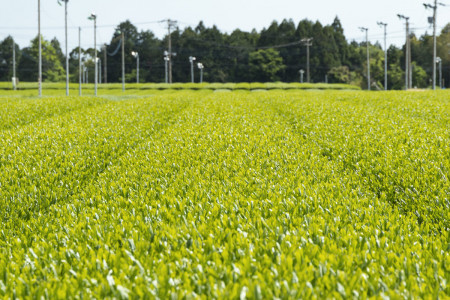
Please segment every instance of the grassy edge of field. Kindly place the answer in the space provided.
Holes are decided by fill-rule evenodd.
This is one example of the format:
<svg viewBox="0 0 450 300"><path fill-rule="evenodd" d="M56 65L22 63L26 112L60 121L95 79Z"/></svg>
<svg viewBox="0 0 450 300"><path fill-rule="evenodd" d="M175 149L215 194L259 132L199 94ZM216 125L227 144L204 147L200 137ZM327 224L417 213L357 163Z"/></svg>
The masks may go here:
<svg viewBox="0 0 450 300"><path fill-rule="evenodd" d="M361 88L357 86L346 84L307 83L285 83L281 82L267 83L253 83L176 83L172 84L160 83L143 83L139 84L135 83L126 83L126 89L141 90L272 90L276 89L287 90L309 90L313 89L320 90L361 90ZM99 84L97 89L104 90L118 90L122 89L122 83L109 83L107 84ZM25 90L38 89L38 83L34 82L21 82L18 86L18 90ZM65 89L65 83L43 83L42 88L45 89L54 89L56 90ZM12 90L13 88L11 82L0 82L0 90ZM78 90L80 84L76 83L70 83L70 90ZM82 89L94 89L94 84L83 84Z"/></svg>

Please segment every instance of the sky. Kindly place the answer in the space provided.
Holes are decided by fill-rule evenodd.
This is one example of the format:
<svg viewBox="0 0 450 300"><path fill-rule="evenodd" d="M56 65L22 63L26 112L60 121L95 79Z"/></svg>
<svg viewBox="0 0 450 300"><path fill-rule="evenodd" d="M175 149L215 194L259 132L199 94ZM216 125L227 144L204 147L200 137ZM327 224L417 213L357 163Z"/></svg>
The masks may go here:
<svg viewBox="0 0 450 300"><path fill-rule="evenodd" d="M429 2L433 0L379 0L375 1L359 0L275 0L228 0L224 1L208 0L174 0L170 1L136 0L68 0L69 52L78 45L78 27L82 27L81 48L92 47L94 43L93 34L93 22L86 18L93 12L97 14L97 44L110 43L115 27L122 21L129 20L140 30L150 30L161 38L166 33L165 24L158 21L170 18L178 21L178 26L182 29L189 26L194 27L202 20L207 27L215 25L223 32L229 33L238 28L245 31L260 30L269 26L273 20L280 22L284 19L291 19L297 24L301 19L318 20L324 25L331 24L336 16L340 18L346 36L349 41L355 40L360 42L365 40L365 35L358 27L369 27L369 40L374 43L383 40L383 29L377 25L377 21L388 23L388 44L403 45L405 38L404 22L397 17L399 13L410 17L411 26L416 35L423 35L426 31L431 34L432 30L426 19L432 15L432 11L424 9L423 2ZM12 0L0 10L0 41L11 34L21 47L28 46L37 33L38 13L38 0ZM59 6L57 0L41 0L41 30L45 39L49 40L56 36L64 46L64 6ZM450 19L450 0L439 0L449 5L448 7L440 7L438 11L438 29L442 29Z"/></svg>

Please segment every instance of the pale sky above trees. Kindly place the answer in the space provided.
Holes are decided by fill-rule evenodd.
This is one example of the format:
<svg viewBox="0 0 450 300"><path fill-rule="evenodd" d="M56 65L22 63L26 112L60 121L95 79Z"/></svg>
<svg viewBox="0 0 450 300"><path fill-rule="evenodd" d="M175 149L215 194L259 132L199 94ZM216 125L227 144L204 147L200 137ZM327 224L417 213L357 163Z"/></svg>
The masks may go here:
<svg viewBox="0 0 450 300"><path fill-rule="evenodd" d="M422 4L425 0L380 0L376 1L356 0L317 0L313 1L297 0L282 0L272 1L250 0L241 1L235 0L220 1L210 0L184 0L162 1L140 0L69 0L69 49L78 46L78 26L82 26L82 47L92 47L93 40L92 22L86 19L91 12L98 13L98 44L109 42L115 28L119 23L128 19L141 30L151 30L160 38L166 33L165 26L159 20L170 18L178 21L181 28L189 26L194 27L202 20L206 26L217 25L222 32L231 32L237 28L246 31L268 27L273 20L280 22L291 17L296 24L303 19L318 20L324 25L331 24L336 15L341 19L346 36L350 40L363 41L365 37L358 27L363 26L369 28L369 38L372 42L381 41L384 31L375 23L379 21L388 22L389 43L400 45L404 42L404 25L396 15L400 13L411 17L411 26L418 36L426 31L431 32L426 19L432 12L425 10ZM28 45L37 34L37 0L14 0L3 6L0 12L0 40L11 34L22 48ZM64 8L58 5L56 0L41 0L42 33L48 40L56 36L63 44L64 38ZM450 7L440 8L438 16L438 28L442 28L450 19ZM450 2L449 0L442 0L441 2Z"/></svg>

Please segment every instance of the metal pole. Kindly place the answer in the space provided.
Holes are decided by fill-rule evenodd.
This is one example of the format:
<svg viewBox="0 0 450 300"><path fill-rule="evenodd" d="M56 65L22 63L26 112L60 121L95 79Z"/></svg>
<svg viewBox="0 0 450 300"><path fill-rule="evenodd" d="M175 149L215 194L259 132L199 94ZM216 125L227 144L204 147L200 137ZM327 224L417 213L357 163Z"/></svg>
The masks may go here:
<svg viewBox="0 0 450 300"><path fill-rule="evenodd" d="M387 25L389 24L381 22L377 22L379 26L384 26L384 40L385 56L385 60L384 64L385 72L384 85L386 91L387 89L388 84L387 73L387 36Z"/></svg>
<svg viewBox="0 0 450 300"><path fill-rule="evenodd" d="M310 54L309 43L307 43L307 82L310 83Z"/></svg>
<svg viewBox="0 0 450 300"><path fill-rule="evenodd" d="M191 83L194 83L194 64L192 59L190 60L191 68Z"/></svg>
<svg viewBox="0 0 450 300"><path fill-rule="evenodd" d="M103 76L105 85L107 82L107 46L108 45L104 44L104 74Z"/></svg>
<svg viewBox="0 0 450 300"><path fill-rule="evenodd" d="M96 33L96 16L94 19L94 46L95 56L94 60L95 64L95 96L97 96L97 92L98 76L98 66L96 62L97 58L97 54Z"/></svg>
<svg viewBox="0 0 450 300"><path fill-rule="evenodd" d="M137 52L137 83L141 82L139 80L139 55Z"/></svg>
<svg viewBox="0 0 450 300"><path fill-rule="evenodd" d="M102 69L101 65L102 66L101 60L102 59L98 58L98 62L99 66L98 65L99 72L99 76L98 81L100 85L102 82Z"/></svg>
<svg viewBox="0 0 450 300"><path fill-rule="evenodd" d="M368 33L368 29L366 29L366 39L367 57L367 67L368 85L368 89L370 92L371 88L371 84L370 71L370 52L369 48Z"/></svg>
<svg viewBox="0 0 450 300"><path fill-rule="evenodd" d="M122 30L122 46L121 44L122 50L122 91L125 92L125 48L124 46L125 42L124 37L124 33Z"/></svg>
<svg viewBox="0 0 450 300"><path fill-rule="evenodd" d="M303 79L304 71L303 69L299 71L300 75L300 83L303 83Z"/></svg>
<svg viewBox="0 0 450 300"><path fill-rule="evenodd" d="M409 34L409 17L403 16L405 15L398 14L399 19L404 19L406 23L406 32L405 53L405 88L407 91L411 85L412 87L412 82L411 61L410 49Z"/></svg>
<svg viewBox="0 0 450 300"><path fill-rule="evenodd" d="M15 45L15 41L13 38L13 50L12 48L13 52L13 89L16 90L16 82L17 84L16 75L16 60Z"/></svg>
<svg viewBox="0 0 450 300"><path fill-rule="evenodd" d="M83 95L82 94L82 69L81 52L81 27L79 27L79 61L79 96Z"/></svg>
<svg viewBox="0 0 450 300"><path fill-rule="evenodd" d="M41 32L41 28L40 23L41 25L40 16L40 0L38 0L38 37L39 43L38 41L39 54L38 73L38 83L39 97L43 96L42 95L42 49Z"/></svg>
<svg viewBox="0 0 450 300"><path fill-rule="evenodd" d="M66 96L69 96L69 62L68 43L68 38L67 21L67 17L68 15L67 10L67 6L68 0L65 0L65 42L66 61Z"/></svg>
<svg viewBox="0 0 450 300"><path fill-rule="evenodd" d="M435 0L434 3L433 22L433 59L434 63L436 61L437 53L437 47L436 28L437 8L437 0ZM436 65L437 64L433 63L433 90L437 89L436 88Z"/></svg>
<svg viewBox="0 0 450 300"><path fill-rule="evenodd" d="M412 56L411 46L411 42L410 35L411 34L408 34L408 64L409 75L408 80L409 78L409 89L413 88L412 87L412 72L413 72L411 56ZM408 23L408 33L409 33L410 33L409 29L409 21Z"/></svg>
<svg viewBox="0 0 450 300"><path fill-rule="evenodd" d="M411 69L410 60L410 40L409 21L407 21L406 25L407 31L406 44L406 49L407 57L406 55L407 72L406 77L407 75L406 81L407 79L407 89L411 88L410 87L409 81L410 71L411 73L410 67Z"/></svg>
<svg viewBox="0 0 450 300"><path fill-rule="evenodd" d="M200 83L203 83L203 68L201 68L200 73Z"/></svg>
<svg viewBox="0 0 450 300"><path fill-rule="evenodd" d="M384 35L385 53L385 89L387 92L388 86L388 74L387 70L388 66L388 59L387 54L388 56L387 41L387 24L385 24L384 27Z"/></svg>
<svg viewBox="0 0 450 300"><path fill-rule="evenodd" d="M168 52L169 63L168 61L169 67L169 83L172 83L172 56L171 33L171 24L169 19L168 22Z"/></svg>
<svg viewBox="0 0 450 300"><path fill-rule="evenodd" d="M167 85L168 81L168 57L164 57L165 63L165 82Z"/></svg>

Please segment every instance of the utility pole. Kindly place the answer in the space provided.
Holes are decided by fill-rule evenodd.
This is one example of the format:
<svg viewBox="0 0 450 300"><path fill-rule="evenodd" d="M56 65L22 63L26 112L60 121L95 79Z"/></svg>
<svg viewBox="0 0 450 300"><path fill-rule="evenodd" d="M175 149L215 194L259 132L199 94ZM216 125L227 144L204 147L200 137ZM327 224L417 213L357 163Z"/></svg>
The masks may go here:
<svg viewBox="0 0 450 300"><path fill-rule="evenodd" d="M204 65L202 63L198 63L197 65L200 70L200 83L203 83L203 73Z"/></svg>
<svg viewBox="0 0 450 300"><path fill-rule="evenodd" d="M168 84L168 65L169 59L167 55L164 56L165 66L165 83Z"/></svg>
<svg viewBox="0 0 450 300"><path fill-rule="evenodd" d="M171 32L172 27L174 27L177 25L177 21L171 20L172 19L168 19L162 22L167 22L168 34L168 52L166 56L168 57L168 82L171 83L172 83L172 56L175 56L176 54L172 52Z"/></svg>
<svg viewBox="0 0 450 300"><path fill-rule="evenodd" d="M432 82L433 90L437 89L436 88L436 73L437 49L437 42L436 31L437 15L437 11L438 5L445 6L444 4L440 3L439 3L435 0L434 5L428 4L423 4L426 9L433 9L433 60L433 69Z"/></svg>
<svg viewBox="0 0 450 300"><path fill-rule="evenodd" d="M99 75L98 81L101 85L102 79L102 67L101 60L102 59L98 58L97 59L99 65L98 68L99 72L98 76Z"/></svg>
<svg viewBox="0 0 450 300"><path fill-rule="evenodd" d="M413 84L410 84L412 80L411 64L410 43L409 21L409 17L403 16L405 15L398 14L398 18L405 20L406 24L406 31L405 58L405 87L407 91L412 85Z"/></svg>
<svg viewBox="0 0 450 300"><path fill-rule="evenodd" d="M388 88L387 70L387 33L387 25L389 24L381 22L377 22L378 25L384 27L384 39L385 57L385 77L384 82L385 90L389 89Z"/></svg>
<svg viewBox="0 0 450 300"><path fill-rule="evenodd" d="M41 28L40 23L41 25L40 18L40 0L38 0L38 37L39 43L38 41L39 54L38 73L38 83L39 97L43 96L42 95L42 49L41 32Z"/></svg>
<svg viewBox="0 0 450 300"><path fill-rule="evenodd" d="M307 76L307 82L310 83L310 47L312 46L312 42L313 38L305 38L300 41L307 47L307 72L306 70Z"/></svg>
<svg viewBox="0 0 450 300"><path fill-rule="evenodd" d="M435 66L437 64L439 64L439 87L441 90L443 86L442 83L442 59L439 57L437 57L435 62Z"/></svg>
<svg viewBox="0 0 450 300"><path fill-rule="evenodd" d="M368 32L368 28L362 27L360 27L360 30L364 32L365 30L366 36L366 40L367 58L367 77L368 89L369 91L371 90L371 86L370 69L370 53L369 49Z"/></svg>
<svg viewBox="0 0 450 300"><path fill-rule="evenodd" d="M104 80L105 85L107 82L107 46L105 42L104 47L104 76L103 74Z"/></svg>
<svg viewBox="0 0 450 300"><path fill-rule="evenodd" d="M65 43L66 61L66 96L69 96L69 62L68 43L68 39L67 20L67 15L68 17L67 8L67 4L69 0L62 0L65 4Z"/></svg>
<svg viewBox="0 0 450 300"><path fill-rule="evenodd" d="M95 55L94 59L95 69L94 77L95 86L94 91L95 89L95 96L97 96L97 92L98 76L98 72L97 57L97 53L96 34L96 22L97 16L93 12L89 18L89 19L94 21L94 49Z"/></svg>
<svg viewBox="0 0 450 300"><path fill-rule="evenodd" d="M13 70L13 89L16 90L17 79L16 78L16 58L15 47L16 49L15 44L15 40L13 39Z"/></svg>
<svg viewBox="0 0 450 300"><path fill-rule="evenodd" d="M140 81L139 80L139 53L135 51L132 51L132 56L136 58L136 64L137 70L136 79L137 85Z"/></svg>
<svg viewBox="0 0 450 300"><path fill-rule="evenodd" d="M124 33L122 30L121 35L122 41L121 45L122 49L122 91L125 92L125 44Z"/></svg>
<svg viewBox="0 0 450 300"><path fill-rule="evenodd" d="M191 83L194 83L195 79L194 81L194 62L196 59L196 57L191 56L190 55L189 60L191 67Z"/></svg>
<svg viewBox="0 0 450 300"><path fill-rule="evenodd" d="M79 96L83 95L82 94L82 68L81 51L81 27L79 27L79 36L78 34L79 40L79 74Z"/></svg>

